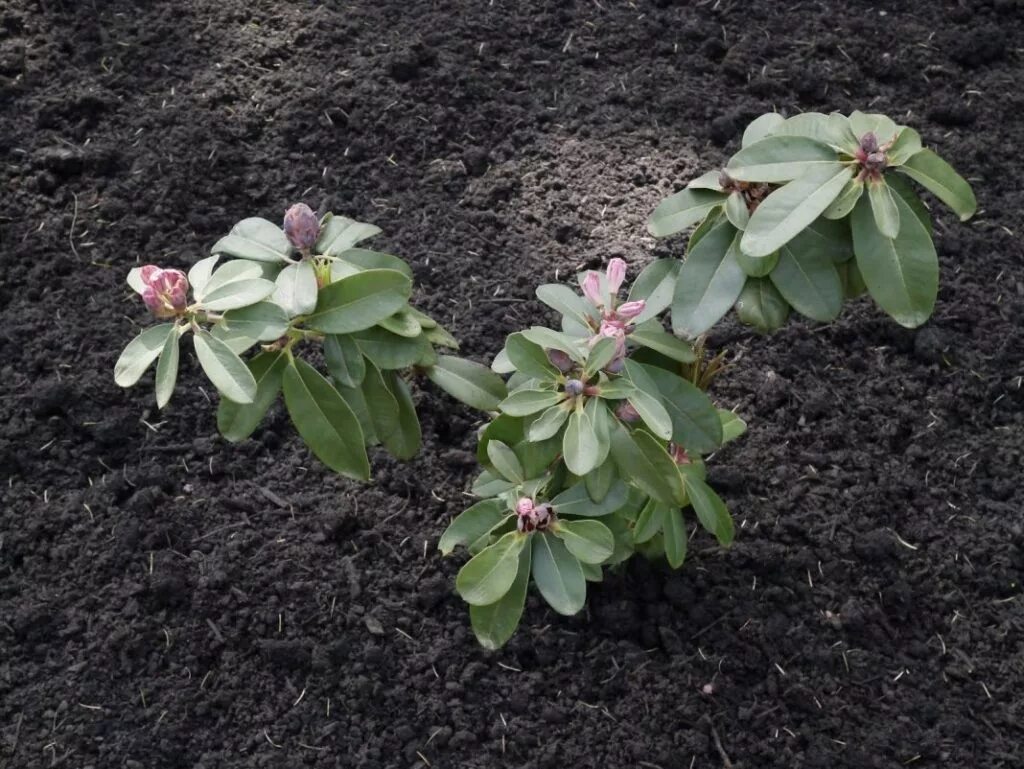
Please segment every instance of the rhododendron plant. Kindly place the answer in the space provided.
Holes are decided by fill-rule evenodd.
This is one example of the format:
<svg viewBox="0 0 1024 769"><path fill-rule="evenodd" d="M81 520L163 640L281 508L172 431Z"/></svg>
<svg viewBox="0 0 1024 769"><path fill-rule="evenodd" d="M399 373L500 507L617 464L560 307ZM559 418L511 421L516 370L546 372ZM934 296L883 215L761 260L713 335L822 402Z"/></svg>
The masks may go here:
<svg viewBox="0 0 1024 769"><path fill-rule="evenodd" d="M357 246L381 231L376 226L329 214L321 218L301 202L287 210L282 228L262 218L244 219L213 247L212 255L198 262L187 272L150 265L132 270L127 280L156 319L170 321L148 328L129 344L115 366L115 381L124 388L135 384L156 360L155 390L158 408L167 405L177 382L181 338L191 333L196 359L221 397L216 419L221 432L230 442L248 438L281 393L297 431L316 456L335 471L361 480L370 476L366 445L381 444L398 458L410 458L420 447L420 429L405 371L423 371L440 386L478 408L495 409L506 391L499 377L481 365L436 352L435 346L457 348L454 338L433 319L411 307L412 272L401 258ZM327 377L304 358L311 346L321 349ZM252 349L259 351L245 363L239 356Z"/></svg>

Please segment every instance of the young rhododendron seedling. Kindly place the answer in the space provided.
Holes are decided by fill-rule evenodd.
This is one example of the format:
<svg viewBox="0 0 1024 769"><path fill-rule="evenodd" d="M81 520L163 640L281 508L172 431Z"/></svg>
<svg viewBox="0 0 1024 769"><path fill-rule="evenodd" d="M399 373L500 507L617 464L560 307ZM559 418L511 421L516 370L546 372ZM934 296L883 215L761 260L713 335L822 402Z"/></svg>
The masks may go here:
<svg viewBox="0 0 1024 769"><path fill-rule="evenodd" d="M244 219L213 247L212 255L196 263L188 272L149 265L131 270L127 280L156 318L169 321L146 329L126 347L115 367L115 381L126 388L136 383L155 360L157 407L165 407L177 383L180 338L191 333L197 360L221 398L216 418L221 433L233 443L251 436L280 393L298 433L317 457L335 471L360 480L370 476L366 446L380 444L397 457L410 458L420 449L420 428L405 372L417 370L474 407L494 410L507 392L500 377L482 365L437 353L435 346L457 348L454 338L433 319L411 307L412 271L399 257L357 246L380 231L376 226L329 214L320 219L305 203L289 208L282 228L262 218ZM320 347L327 377L304 358L313 347ZM257 352L245 362L240 356L251 349Z"/></svg>
<svg viewBox="0 0 1024 769"><path fill-rule="evenodd" d="M657 237L671 236L698 224L690 238L686 260L678 271L672 308L672 325L677 334L693 339L705 332L734 307L741 321L765 332L782 327L792 309L813 320L827 322L839 316L844 301L867 292L880 308L906 327L918 327L930 317L937 296L938 266L929 213L910 181L918 183L966 221L976 212L976 199L969 185L940 156L923 147L919 133L882 115L854 112L850 115L809 113L786 118L773 112L753 120L743 135L742 146L722 170L708 172L662 202L649 219L648 230Z"/></svg>
<svg viewBox="0 0 1024 769"><path fill-rule="evenodd" d="M587 581L600 581L603 567L621 563L636 552L682 566L689 534L684 524L684 511L692 509L698 522L726 545L733 539L732 521L723 503L705 482L703 456L742 433L746 425L733 413L719 409L690 380L695 359L691 346L664 330L656 316L665 306L665 274L644 270L624 302L618 296L627 269L623 260L613 260L607 272L581 274L582 297L565 285L544 285L536 292L544 302L563 313L561 331L539 326L509 335L492 368L508 377L509 396L498 404L499 414L481 432L477 457L484 467L472 490L482 500L454 519L438 545L445 555L462 545L473 556L460 572L455 586L469 605L473 629L482 644L493 649L505 643L518 625L531 576L544 600L560 614L576 614L584 605Z"/></svg>

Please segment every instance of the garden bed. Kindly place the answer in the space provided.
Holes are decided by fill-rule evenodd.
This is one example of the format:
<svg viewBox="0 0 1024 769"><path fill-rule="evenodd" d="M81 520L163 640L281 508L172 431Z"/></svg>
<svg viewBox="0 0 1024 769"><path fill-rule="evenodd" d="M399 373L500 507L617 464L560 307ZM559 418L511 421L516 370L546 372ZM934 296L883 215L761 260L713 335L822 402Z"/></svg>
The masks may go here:
<svg viewBox="0 0 1024 769"><path fill-rule="evenodd" d="M301 2L66 3L20 1L0 11L0 144L5 195L0 205L0 470L0 766L20 767L662 767L1022 767L1024 678L1024 491L1024 351L1022 249L1020 48L1024 11L1013 2L836 4L717 3ZM530 596L520 632L497 654L479 649L452 583L460 562L435 552L443 526L466 506L479 416L425 383L417 393L425 450L408 464L375 454L372 486L343 481L310 457L279 407L252 439L235 447L222 441L195 361L183 363L182 392L160 413L145 388L123 391L112 382L113 361L144 316L123 275L140 260L187 267L244 215L278 216L300 198L384 228L375 246L408 259L420 288L414 300L463 340L462 354L488 362L506 334L547 315L532 288L621 256L635 267L682 250L682 239L655 243L643 226L655 203L735 150L746 121L774 107L784 111L875 109L913 126L976 186L980 214L966 226L936 208L942 288L933 321L912 333L860 300L829 328L798 321L767 339L728 319L710 337L734 362L711 395L750 423L748 434L712 458L709 478L734 511L738 541L725 553L701 532L680 573L636 561L591 589L587 612L566 620Z"/></svg>

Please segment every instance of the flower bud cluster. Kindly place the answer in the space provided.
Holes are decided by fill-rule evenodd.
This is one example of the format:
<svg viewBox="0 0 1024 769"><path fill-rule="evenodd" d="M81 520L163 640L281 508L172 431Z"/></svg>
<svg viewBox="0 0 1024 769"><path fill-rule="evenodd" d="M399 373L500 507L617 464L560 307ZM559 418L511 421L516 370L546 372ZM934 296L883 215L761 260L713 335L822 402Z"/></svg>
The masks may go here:
<svg viewBox="0 0 1024 769"><path fill-rule="evenodd" d="M645 300L632 301L619 304L617 294L625 279L627 268L625 261L619 258L613 258L607 267L605 278L609 294L607 304L603 295L600 275L595 272L588 272L582 283L582 291L587 300L601 312L601 319L596 332L589 341L590 346L596 345L603 337L615 340L616 348L614 357L604 369L610 373L617 373L622 370L626 354L626 337L631 331L637 317L642 314L646 306Z"/></svg>
<svg viewBox="0 0 1024 769"><path fill-rule="evenodd" d="M517 531L524 533L546 530L554 520L555 514L550 504L546 503L536 505L533 499L523 497L516 502L517 526Z"/></svg>
<svg viewBox="0 0 1024 769"><path fill-rule="evenodd" d="M184 313L187 307L188 279L183 271L175 269L163 269L154 265L145 265L139 272L143 284L142 299L155 317L163 319L179 316Z"/></svg>
<svg viewBox="0 0 1024 769"><path fill-rule="evenodd" d="M295 248L304 253L309 253L318 240L321 224L314 211L304 203L299 203L290 207L284 216L283 229L289 241Z"/></svg>

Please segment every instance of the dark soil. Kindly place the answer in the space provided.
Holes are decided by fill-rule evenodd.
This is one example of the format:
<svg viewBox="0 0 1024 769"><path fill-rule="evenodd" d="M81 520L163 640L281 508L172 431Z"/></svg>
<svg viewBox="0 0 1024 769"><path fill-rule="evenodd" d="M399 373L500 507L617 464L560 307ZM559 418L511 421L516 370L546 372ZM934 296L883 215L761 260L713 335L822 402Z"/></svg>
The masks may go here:
<svg viewBox="0 0 1024 769"><path fill-rule="evenodd" d="M0 481L0 766L24 768L431 767L771 768L1024 766L1024 490L1024 317L1021 52L1024 8L1014 0L959 2L621 2L190 0L9 0L0 7L0 266ZM875 108L912 124L976 184L982 211L966 226L943 210L935 222L943 282L935 319L920 332L903 331L863 301L826 329L797 322L768 340L728 321L712 337L735 362L713 394L751 422L750 434L714 458L712 476L739 521L739 539L728 553L699 536L689 565L676 575L639 562L593 589L586 614L564 620L531 597L520 633L496 655L478 649L452 584L459 562L435 553L443 525L466 505L478 416L425 386L419 395L425 451L408 465L377 457L374 485L358 486L333 476L308 455L279 411L251 441L232 447L217 437L208 388L190 361L171 409L156 413L148 386L121 392L111 380L115 356L147 318L122 280L138 260L187 267L243 215L277 216L299 198L383 226L380 245L410 260L419 282L418 305L450 322L471 357L490 359L506 333L543 317L532 287L621 255L636 267L681 248L649 239L643 222L657 201L734 150L745 121L773 107L786 111Z"/></svg>

